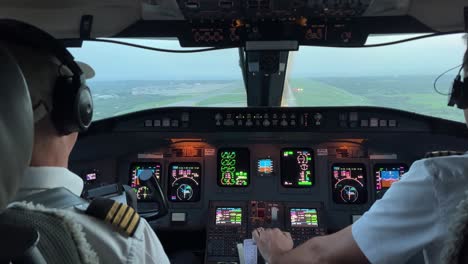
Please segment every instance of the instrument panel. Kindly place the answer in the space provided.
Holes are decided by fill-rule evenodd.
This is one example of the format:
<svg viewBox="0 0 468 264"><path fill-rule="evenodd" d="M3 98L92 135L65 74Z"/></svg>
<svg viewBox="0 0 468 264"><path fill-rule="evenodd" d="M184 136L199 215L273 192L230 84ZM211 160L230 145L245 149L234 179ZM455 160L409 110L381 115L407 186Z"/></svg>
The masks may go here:
<svg viewBox="0 0 468 264"><path fill-rule="evenodd" d="M234 244L249 236L253 229L260 226L278 228L290 231L297 245L309 237L334 232L346 227L361 216L397 182L404 176L413 162L422 158L428 152L443 149L457 150L466 144L465 125L386 109L377 112L374 108L348 108L226 109L197 109L177 108L148 111L96 123L87 135L81 137L72 155L70 169L91 183L117 181L131 186L138 196L138 212L152 211L159 206L154 198L155 182L159 183L169 203L169 214L150 223L161 232L206 232L206 258L213 261L235 261ZM248 126L249 117L260 122ZM178 127L154 125L159 124L178 124ZM278 127L272 124L278 119Z"/></svg>

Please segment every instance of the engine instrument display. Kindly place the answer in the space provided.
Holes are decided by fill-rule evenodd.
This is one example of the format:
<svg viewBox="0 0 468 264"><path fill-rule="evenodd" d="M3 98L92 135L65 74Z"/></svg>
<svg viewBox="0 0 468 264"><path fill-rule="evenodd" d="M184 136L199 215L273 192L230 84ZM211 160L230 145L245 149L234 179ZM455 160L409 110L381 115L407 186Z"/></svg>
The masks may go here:
<svg viewBox="0 0 468 264"><path fill-rule="evenodd" d="M169 166L169 173L168 196L169 200L173 202L196 202L200 200L201 184L201 164L194 162L180 162L176 163L171 163Z"/></svg>
<svg viewBox="0 0 468 264"><path fill-rule="evenodd" d="M317 227L319 226L317 210L316 209L302 208L291 208L290 211L290 215L291 227Z"/></svg>
<svg viewBox="0 0 468 264"><path fill-rule="evenodd" d="M242 224L242 208L238 207L219 207L217 208L216 209L216 225L237 226Z"/></svg>
<svg viewBox="0 0 468 264"><path fill-rule="evenodd" d="M332 185L333 201L338 204L362 204L367 202L367 181L366 168L364 164L356 163L350 163L346 164L332 164Z"/></svg>
<svg viewBox="0 0 468 264"><path fill-rule="evenodd" d="M270 176L273 175L274 169L273 164L273 160L270 158L262 158L264 159L259 159L257 162L257 174L262 177L266 176Z"/></svg>
<svg viewBox="0 0 468 264"><path fill-rule="evenodd" d="M313 186L314 179L313 170L314 172L313 163L313 154L312 150L308 149L283 149L281 152L281 182L284 187L297 188L305 188Z"/></svg>
<svg viewBox="0 0 468 264"><path fill-rule="evenodd" d="M91 169L89 170L88 170L83 173L82 172L82 177L85 185L92 185L98 181L100 177L100 172L96 169Z"/></svg>
<svg viewBox="0 0 468 264"><path fill-rule="evenodd" d="M374 173L376 181L376 190L377 198L382 198L384 193L390 188L392 184L400 180L402 175L408 171L408 166L405 164L376 164L374 167Z"/></svg>
<svg viewBox="0 0 468 264"><path fill-rule="evenodd" d="M151 163L135 163L131 164L130 169L130 185L136 193L138 201L153 201L153 194L156 190L156 181L160 182L161 178L162 167L160 163Z"/></svg>
<svg viewBox="0 0 468 264"><path fill-rule="evenodd" d="M220 149L218 152L218 174L217 181L219 186L226 187L247 187L250 183L250 151L246 148L233 148L231 149Z"/></svg>

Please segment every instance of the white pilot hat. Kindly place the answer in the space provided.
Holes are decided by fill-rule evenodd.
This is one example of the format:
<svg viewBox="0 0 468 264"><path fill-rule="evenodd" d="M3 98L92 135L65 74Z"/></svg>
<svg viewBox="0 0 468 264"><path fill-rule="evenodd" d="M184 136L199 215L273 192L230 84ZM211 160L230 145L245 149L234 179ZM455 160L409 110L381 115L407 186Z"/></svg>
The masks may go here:
<svg viewBox="0 0 468 264"><path fill-rule="evenodd" d="M72 72L57 59L52 55L38 52L32 48L21 46L15 46L9 45L9 48L14 55L24 75L29 91L34 112L34 122L36 123L41 120L51 112L53 108L53 94L57 79L60 76L72 76ZM83 62L75 61L81 69L86 79L90 79L94 77L95 73L91 66Z"/></svg>

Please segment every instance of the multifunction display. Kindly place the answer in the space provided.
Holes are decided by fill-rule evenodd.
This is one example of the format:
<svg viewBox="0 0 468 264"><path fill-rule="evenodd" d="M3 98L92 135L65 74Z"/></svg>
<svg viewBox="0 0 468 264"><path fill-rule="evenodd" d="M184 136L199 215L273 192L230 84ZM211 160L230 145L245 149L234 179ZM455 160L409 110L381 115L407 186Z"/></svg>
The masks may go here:
<svg viewBox="0 0 468 264"><path fill-rule="evenodd" d="M181 162L177 163L171 163L169 167L168 176L169 176L168 193L168 197L170 201L175 202L196 202L200 200L201 184L201 164L194 162Z"/></svg>
<svg viewBox="0 0 468 264"><path fill-rule="evenodd" d="M314 181L314 177L313 172L314 172L313 163L313 154L312 150L306 149L283 149L281 152L281 182L284 187L300 188L309 187L313 185Z"/></svg>
<svg viewBox="0 0 468 264"><path fill-rule="evenodd" d="M230 149L220 149L218 152L218 175L217 180L219 186L228 187L247 187L250 183L250 151L246 148L232 148Z"/></svg>
<svg viewBox="0 0 468 264"><path fill-rule="evenodd" d="M216 208L216 225L228 225L226 226L233 225L241 225L242 223L242 208L238 207L223 207L219 208Z"/></svg>
<svg viewBox="0 0 468 264"><path fill-rule="evenodd" d="M315 209L299 208L291 208L290 211L290 217L291 227L319 227L317 210Z"/></svg>
<svg viewBox="0 0 468 264"><path fill-rule="evenodd" d="M332 183L333 201L338 204L362 204L367 202L367 181L366 168L364 164L356 163L350 163L346 164L332 164Z"/></svg>
<svg viewBox="0 0 468 264"><path fill-rule="evenodd" d="M156 190L156 181L160 182L162 170L161 163L151 163L135 163L131 164L130 169L130 185L136 193L138 201L153 201L153 195Z"/></svg>

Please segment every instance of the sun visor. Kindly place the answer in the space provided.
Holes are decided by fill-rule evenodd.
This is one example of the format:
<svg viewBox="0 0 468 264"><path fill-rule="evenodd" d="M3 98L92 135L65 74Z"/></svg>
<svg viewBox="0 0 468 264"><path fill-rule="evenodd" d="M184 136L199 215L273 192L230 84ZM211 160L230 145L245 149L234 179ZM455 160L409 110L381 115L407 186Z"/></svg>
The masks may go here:
<svg viewBox="0 0 468 264"><path fill-rule="evenodd" d="M70 1L42 0L40 1L34 0L6 0L0 2L0 18L8 18L23 21L34 25L48 32L57 38L80 38L80 22L82 17L86 15L93 15L91 37L95 38L100 37L108 37L116 34L141 19L141 2L133 0L102 0L98 1L94 0Z"/></svg>
<svg viewBox="0 0 468 264"><path fill-rule="evenodd" d="M424 24L440 32L459 31L464 31L465 26L464 15L464 9L468 4L466 0L413 0L409 10L409 14L417 19Z"/></svg>
<svg viewBox="0 0 468 264"><path fill-rule="evenodd" d="M399 16L408 15L416 19L430 28L440 32L460 31L464 31L464 8L468 5L465 0L394 0L373 0L369 7L363 16Z"/></svg>
<svg viewBox="0 0 468 264"><path fill-rule="evenodd" d="M145 20L184 20L184 17L176 1L172 0L147 0L142 2L142 18Z"/></svg>
<svg viewBox="0 0 468 264"><path fill-rule="evenodd" d="M411 0L373 0L369 6L369 7L363 16L399 16L408 14L408 11L410 6Z"/></svg>

